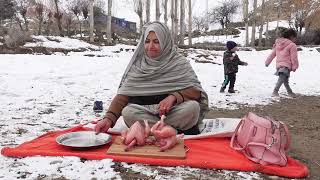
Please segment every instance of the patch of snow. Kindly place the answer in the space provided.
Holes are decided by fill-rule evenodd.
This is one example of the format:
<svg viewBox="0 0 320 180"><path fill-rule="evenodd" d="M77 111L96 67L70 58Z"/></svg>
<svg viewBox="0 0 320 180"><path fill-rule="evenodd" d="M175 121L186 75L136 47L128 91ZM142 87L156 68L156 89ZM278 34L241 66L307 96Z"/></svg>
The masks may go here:
<svg viewBox="0 0 320 180"><path fill-rule="evenodd" d="M39 47L39 46L43 47L52 48L71 49L90 48L95 50L99 50L99 47L77 39L67 38L69 37L50 36L32 36L32 38L37 40L39 42L29 42L24 45L26 47Z"/></svg>

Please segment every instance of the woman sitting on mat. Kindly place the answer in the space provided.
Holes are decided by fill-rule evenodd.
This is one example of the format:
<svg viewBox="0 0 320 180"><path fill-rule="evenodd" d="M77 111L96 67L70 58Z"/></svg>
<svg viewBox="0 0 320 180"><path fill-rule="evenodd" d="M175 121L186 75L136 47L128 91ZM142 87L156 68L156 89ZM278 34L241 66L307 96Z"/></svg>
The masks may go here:
<svg viewBox="0 0 320 180"><path fill-rule="evenodd" d="M174 133L183 133L187 135L191 135L200 134L198 124L203 120L205 113L208 109L208 98L188 60L185 57L178 53L172 37L168 28L165 24L158 22L152 22L145 25L141 38L136 50L123 75L117 94L113 99L104 117L99 121L95 127L95 132L107 132L109 128L114 126L118 118L122 115L127 126L131 127L137 120L141 126L145 126L143 121L147 120L149 125L153 126L159 121L161 116L165 115L164 123L177 131Z"/></svg>

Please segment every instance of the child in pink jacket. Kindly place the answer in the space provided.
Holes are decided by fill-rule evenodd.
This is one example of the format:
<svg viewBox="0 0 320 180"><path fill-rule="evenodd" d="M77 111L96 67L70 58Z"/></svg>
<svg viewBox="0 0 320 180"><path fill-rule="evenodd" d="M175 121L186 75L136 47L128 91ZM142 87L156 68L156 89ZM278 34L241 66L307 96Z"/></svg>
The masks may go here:
<svg viewBox="0 0 320 180"><path fill-rule="evenodd" d="M266 66L268 66L276 56L276 67L277 71L276 71L275 75L279 76L278 80L275 87L272 95L275 96L279 96L278 92L283 83L290 97L295 97L295 93L292 92L292 90L289 85L289 81L290 73L291 71L295 72L298 69L299 65L297 54L297 47L295 43L294 42L296 41L297 35L296 31L292 29L285 29L282 33L281 37L276 39L272 52L268 57L265 63Z"/></svg>

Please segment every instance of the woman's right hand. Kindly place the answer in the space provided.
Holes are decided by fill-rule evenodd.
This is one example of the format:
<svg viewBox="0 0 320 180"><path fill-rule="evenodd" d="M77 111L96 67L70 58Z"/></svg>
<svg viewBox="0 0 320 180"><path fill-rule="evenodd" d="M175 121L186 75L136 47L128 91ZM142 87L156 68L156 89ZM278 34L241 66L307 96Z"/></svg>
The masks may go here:
<svg viewBox="0 0 320 180"><path fill-rule="evenodd" d="M94 130L96 133L100 133L101 132L106 133L111 126L112 125L112 121L106 117L104 118L98 122L94 128Z"/></svg>

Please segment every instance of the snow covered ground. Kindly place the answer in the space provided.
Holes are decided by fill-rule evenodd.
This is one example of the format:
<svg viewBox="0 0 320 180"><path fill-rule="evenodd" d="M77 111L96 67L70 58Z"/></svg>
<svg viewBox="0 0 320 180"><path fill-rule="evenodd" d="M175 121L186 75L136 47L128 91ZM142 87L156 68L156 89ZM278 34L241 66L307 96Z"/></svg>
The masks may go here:
<svg viewBox="0 0 320 180"><path fill-rule="evenodd" d="M230 40L235 42L240 45L244 45L245 43L245 30L237 28L240 32L240 34L236 36L232 35L224 36L226 35L218 36L202 36L191 39L193 44L198 43L208 42L213 43L218 42L225 43ZM277 25L277 21L273 21L269 23L268 28L269 30L273 30L276 29ZM281 20L283 21L279 21L279 27L284 27L288 28L290 27L288 21L287 21ZM249 39L250 42L252 32L252 28L251 25L248 29ZM257 26L255 36L257 40L259 37L259 26ZM263 29L263 33L261 34L264 34L266 30L266 24L264 24ZM221 28L217 24L215 25L217 29ZM185 44L188 44L188 40L186 37ZM266 36L262 35L263 38L266 38L264 37Z"/></svg>
<svg viewBox="0 0 320 180"><path fill-rule="evenodd" d="M59 54L49 56L43 55L0 55L0 120L1 148L7 146L14 146L34 138L48 131L71 127L80 123L86 123L97 118L92 109L93 101L102 100L106 108L116 92L122 74L133 53L134 46L118 45L113 47L100 47L100 51L74 52L67 55ZM222 62L222 51L189 50L188 58L196 72L204 88L208 94L211 107L231 109L236 108L239 104L248 106L263 105L279 100L279 98L272 98L271 93L277 79L275 75L275 63L268 67L264 67L264 61L271 50L261 51L244 51L238 52L240 59L249 63L246 67L239 67L235 89L239 92L232 94L226 93L220 94L219 90L223 79L223 65L207 63L194 63L196 55L205 54L218 63ZM111 166L115 163L108 159L100 161L83 161L75 157L47 157L9 158L0 156L0 179L11 179L24 178L28 179L64 177L68 179L89 179L94 178L101 179L112 178L121 179L120 175ZM303 48L299 53L300 67L290 78L292 89L297 93L305 95L320 95L320 67L319 52L314 48ZM122 163L125 167L159 179L182 179L182 174L198 172L198 169L178 167L176 171L181 175L163 177L156 171L151 170L148 166ZM236 178L243 179L259 178L259 174L238 172ZM280 92L281 97L287 98L283 87ZM83 56L91 53L94 57ZM231 171L221 171L226 175ZM68 45L60 45L64 48Z"/></svg>

